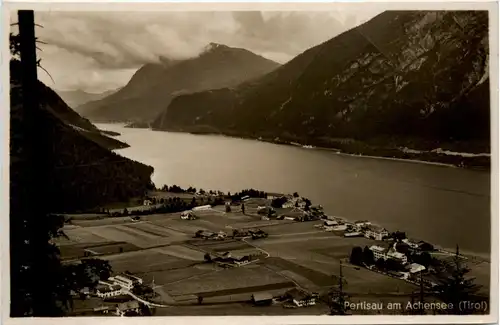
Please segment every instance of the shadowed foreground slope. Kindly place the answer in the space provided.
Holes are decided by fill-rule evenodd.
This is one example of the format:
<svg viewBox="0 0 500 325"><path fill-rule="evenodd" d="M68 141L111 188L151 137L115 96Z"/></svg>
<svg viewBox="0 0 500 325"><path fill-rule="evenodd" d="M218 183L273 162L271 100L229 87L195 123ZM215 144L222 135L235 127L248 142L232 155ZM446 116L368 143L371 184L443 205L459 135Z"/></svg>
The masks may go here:
<svg viewBox="0 0 500 325"><path fill-rule="evenodd" d="M43 195L48 201L49 211L56 212L70 212L91 209L103 204L120 201L127 201L130 197L142 195L152 185L150 177L153 171L152 167L125 158L111 151L87 135L97 128L86 120L81 118L74 112L49 88L39 82L40 98L42 110L41 118L37 121L42 142L42 137L52 145L52 151L44 153L51 166L48 177L50 184L40 184L40 189L44 191ZM16 159L17 153L23 150L20 139L26 131L22 129L22 88L20 84L20 72L14 67L11 71L11 88L10 92L11 108L10 145L11 155L11 186L15 186L18 173L23 173L22 167Z"/></svg>

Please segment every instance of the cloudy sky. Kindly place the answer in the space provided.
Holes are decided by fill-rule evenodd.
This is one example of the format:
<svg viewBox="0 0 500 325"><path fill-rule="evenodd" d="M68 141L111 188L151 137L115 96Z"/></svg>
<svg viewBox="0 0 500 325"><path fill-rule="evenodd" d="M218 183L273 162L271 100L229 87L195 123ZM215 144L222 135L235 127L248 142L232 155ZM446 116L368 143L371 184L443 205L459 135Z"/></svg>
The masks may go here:
<svg viewBox="0 0 500 325"><path fill-rule="evenodd" d="M48 44L39 46L42 50L39 54L45 69L49 71L54 81L43 71L39 71L39 78L48 85L58 90L74 90L79 89L89 92L102 92L124 86L136 70L145 63L157 61L159 56L174 58L186 58L195 56L210 42L245 48L280 63L284 63L311 47L329 39L375 16L378 12L348 11L347 10L326 12L251 12L247 11L235 12L74 12L60 11L36 12L35 19L44 28L37 28L37 37Z"/></svg>

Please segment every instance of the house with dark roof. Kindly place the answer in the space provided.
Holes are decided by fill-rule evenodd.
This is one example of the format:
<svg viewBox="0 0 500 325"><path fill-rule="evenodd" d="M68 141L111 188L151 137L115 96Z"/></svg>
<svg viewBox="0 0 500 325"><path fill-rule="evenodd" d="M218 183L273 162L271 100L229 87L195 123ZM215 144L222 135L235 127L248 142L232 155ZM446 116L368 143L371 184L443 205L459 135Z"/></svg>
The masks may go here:
<svg viewBox="0 0 500 325"><path fill-rule="evenodd" d="M316 296L304 290L298 288L294 288L286 292L285 296L298 307L302 307L311 306L316 304Z"/></svg>
<svg viewBox="0 0 500 325"><path fill-rule="evenodd" d="M229 251L222 256L217 257L212 260L214 262L224 267L234 267L244 265L250 263L250 259L251 260L249 256L237 257L231 257Z"/></svg>
<svg viewBox="0 0 500 325"><path fill-rule="evenodd" d="M135 313L139 313L140 305L139 307L139 302L135 300L131 300L123 303L118 304L116 308L116 315L121 316L123 316L128 313L135 312Z"/></svg>

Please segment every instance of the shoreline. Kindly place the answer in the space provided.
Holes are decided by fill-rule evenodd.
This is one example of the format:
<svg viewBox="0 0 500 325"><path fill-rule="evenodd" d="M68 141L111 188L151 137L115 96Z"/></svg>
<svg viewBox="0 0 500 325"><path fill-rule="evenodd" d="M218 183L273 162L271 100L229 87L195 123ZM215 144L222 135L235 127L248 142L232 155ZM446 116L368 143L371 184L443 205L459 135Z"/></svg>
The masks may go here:
<svg viewBox="0 0 500 325"><path fill-rule="evenodd" d="M342 156L358 157L362 158L377 159L393 161L406 162L411 163L424 164L444 167L461 168L452 164L442 163L430 161L414 159L410 159L390 157L378 156L358 154L354 154L343 152L339 150L331 148L323 147L302 148L304 149L313 150L320 150L329 151ZM294 147L296 145L290 144Z"/></svg>
<svg viewBox="0 0 500 325"><path fill-rule="evenodd" d="M316 146L306 147L306 145L297 142L277 141L267 139L251 137L231 135L218 132L201 132L178 130L167 130L150 127L128 127L128 125L121 123L112 123L115 125L120 125L125 128L136 129L143 129L156 132L163 132L182 133L194 135L202 135L219 136L238 139L256 141L269 143L277 145L282 145L311 150L320 150L332 152L338 155L345 156L375 159L400 162L420 164L444 167L457 168L462 168L467 170L484 171L490 172L490 168L486 166L462 166L455 164L422 159L390 157L379 155L359 154L344 152L340 149L329 147ZM491 156L484 156L481 154L477 156L472 156L446 155L452 157L460 157L464 159L487 158L491 161ZM430 152L414 153L411 154L418 155L426 154L435 155L438 153ZM406 153L401 150L402 155ZM467 155L472 153L463 153ZM108 123L100 123L104 125Z"/></svg>
<svg viewBox="0 0 500 325"><path fill-rule="evenodd" d="M278 140L267 139L260 137L255 137L236 135L227 134L220 132L200 132L185 130L169 130L154 128L146 128L149 130L159 132L185 133L193 135L202 135L221 136L231 138L256 141L264 142L279 145L283 145L296 147L310 150L311 149L323 150L346 156L367 158L374 159L381 159L391 161L413 163L430 165L444 167L461 168L469 170L484 171L490 172L491 160L491 156L477 156L470 157L466 156L450 155L440 156L440 154L434 152L410 153L402 151L398 152L401 154L408 154L417 155L417 157L407 158L390 157L382 155L359 154L346 152L336 148L332 147L314 146L310 146L296 142L287 141L277 138ZM436 157L445 157L449 159L459 159L468 160L486 158L490 161L489 165L470 166L422 159L415 159L419 156L425 155L424 154ZM467 155L471 153L463 153Z"/></svg>

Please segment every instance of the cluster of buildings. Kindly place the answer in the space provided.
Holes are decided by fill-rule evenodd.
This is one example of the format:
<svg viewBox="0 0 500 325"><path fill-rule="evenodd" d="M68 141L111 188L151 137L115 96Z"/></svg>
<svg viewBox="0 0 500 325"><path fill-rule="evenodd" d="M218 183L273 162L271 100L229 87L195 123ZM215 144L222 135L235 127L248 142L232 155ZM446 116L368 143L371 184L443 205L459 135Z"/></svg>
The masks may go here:
<svg viewBox="0 0 500 325"><path fill-rule="evenodd" d="M225 253L212 259L212 261L220 266L225 267L237 267L245 265L250 263L251 261L251 257L247 255L243 256L232 256L230 252L225 252Z"/></svg>
<svg viewBox="0 0 500 325"><path fill-rule="evenodd" d="M299 288L293 288L277 299L288 304L284 305L284 307L294 308L312 306L316 304L320 294L315 293L311 293ZM271 293L265 292L260 292L252 294L252 301L254 304L259 306L270 305L274 302L275 299Z"/></svg>
<svg viewBox="0 0 500 325"><path fill-rule="evenodd" d="M385 228L375 225L370 222L365 220L363 221L349 222L339 217L325 216L323 224L319 226L326 231L340 231L344 232L345 237L364 237L379 241L381 241L389 236L389 232Z"/></svg>
<svg viewBox="0 0 500 325"><path fill-rule="evenodd" d="M131 313L140 314L140 305L138 301L126 296L136 286L143 284L143 280L140 278L130 274L121 274L110 277L105 281L100 281L95 290L90 290L89 288L85 288L80 292L89 297L93 294L105 301L110 299L117 298L121 301L128 299L127 301L114 304L112 304L108 301L107 305L103 305L93 308L93 313L104 314L112 314L120 316L128 315Z"/></svg>
<svg viewBox="0 0 500 325"><path fill-rule="evenodd" d="M99 285L96 289L96 293L98 297L103 298L109 298L122 295L128 291L132 290L136 285L141 285L144 281L140 278L130 274L121 274L108 278L108 281L99 281Z"/></svg>
<svg viewBox="0 0 500 325"><path fill-rule="evenodd" d="M419 282L421 274L426 270L426 267L420 264L416 263L408 263L408 259L406 255L396 250L394 245L389 248L386 248L378 245L374 245L369 248L373 253L375 261L379 259L388 260L390 259L398 262L405 267L405 271L393 272L389 272L390 274L411 282Z"/></svg>
<svg viewBox="0 0 500 325"><path fill-rule="evenodd" d="M140 310L140 306L138 301L134 300L130 300L132 301L129 301L117 304L114 308L110 306L101 306L94 308L94 312L105 314L114 314L118 316L124 316L127 314L132 313L139 314Z"/></svg>
<svg viewBox="0 0 500 325"><path fill-rule="evenodd" d="M407 256L404 254L396 251L396 249L392 246L389 248L385 248L381 246L376 245L372 245L369 249L373 252L374 258L376 260L382 259L385 260L392 259L402 264L406 264L408 261Z"/></svg>

